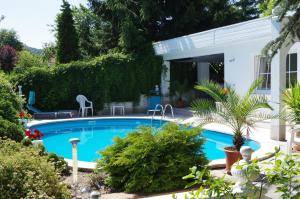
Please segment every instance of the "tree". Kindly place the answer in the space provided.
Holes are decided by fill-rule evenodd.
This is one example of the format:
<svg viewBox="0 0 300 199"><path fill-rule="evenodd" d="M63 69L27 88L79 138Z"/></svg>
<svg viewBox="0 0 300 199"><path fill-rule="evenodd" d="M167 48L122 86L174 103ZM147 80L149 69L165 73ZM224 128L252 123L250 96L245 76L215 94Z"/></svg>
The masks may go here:
<svg viewBox="0 0 300 199"><path fill-rule="evenodd" d="M260 12L264 15L262 16L268 16L272 15L272 11L274 7L276 0L260 0L259 4L259 8Z"/></svg>
<svg viewBox="0 0 300 199"><path fill-rule="evenodd" d="M235 6L240 10L238 11L240 14L240 19L245 20L249 20L260 17L259 16L259 10L257 6L258 4L258 0L240 0L235 3Z"/></svg>
<svg viewBox="0 0 300 199"><path fill-rule="evenodd" d="M48 65L52 65L55 64L56 56L56 47L54 43L47 43L43 44L42 57L42 59L45 63L46 61Z"/></svg>
<svg viewBox="0 0 300 199"><path fill-rule="evenodd" d="M257 122L272 118L273 115L259 112L260 109L273 109L268 103L268 99L264 96L254 96L252 95L258 86L262 83L262 79L258 79L253 83L244 96L240 96L237 91L230 87L224 88L219 85L219 84L211 82L205 82L194 87L198 90L204 92L210 96L214 100L203 99L199 99L193 102L192 107L195 112L199 115L203 123L216 123L223 124L229 126L232 130L234 135L233 142L236 150L239 151L241 147L244 143L244 139L243 137L250 128L253 128L253 125Z"/></svg>
<svg viewBox="0 0 300 199"><path fill-rule="evenodd" d="M3 15L1 15L0 18L0 23L3 19L4 21L5 16Z"/></svg>
<svg viewBox="0 0 300 199"><path fill-rule="evenodd" d="M128 0L121 1L117 0L106 0L102 1L96 0L89 0L90 6L94 13L98 15L103 21L107 21L112 24L112 38L118 38L121 30L124 19L129 18L134 23L137 28L145 33L147 40L154 41L162 40L202 31L254 18L258 16L258 11L256 7L256 0L242 0L242 2L238 1L222 0L215 1L207 0L202 1L196 0L185 1L181 0L159 0L157 1L141 0L134 1Z"/></svg>
<svg viewBox="0 0 300 199"><path fill-rule="evenodd" d="M24 50L20 52L17 64L17 67L25 68L32 67L41 67L45 66L44 62L42 60L41 56L33 54L26 50Z"/></svg>
<svg viewBox="0 0 300 199"><path fill-rule="evenodd" d="M71 61L78 60L79 58L80 53L79 52L78 37L74 24L74 22L71 7L70 9L70 4L65 0L63 0L63 3L61 7L61 13L57 15L56 22L56 28L57 50L57 59L56 61L60 63L67 63Z"/></svg>
<svg viewBox="0 0 300 199"><path fill-rule="evenodd" d="M4 70L6 72L11 72L15 66L16 63L18 58L16 50L12 47L8 45L4 45L0 50L0 63L2 70Z"/></svg>
<svg viewBox="0 0 300 199"><path fill-rule="evenodd" d="M275 0L274 7L276 10L278 17L279 17L279 21L283 23L284 20L287 19L282 28L279 36L274 40L268 43L264 49L264 54L268 54L272 58L284 44L292 42L295 38L300 38L300 0L292 0L288 1L282 0Z"/></svg>
<svg viewBox="0 0 300 199"><path fill-rule="evenodd" d="M19 40L17 35L15 31L14 30L0 29L0 48L6 45L8 45L14 48L15 50L20 51L22 50L23 46L22 42Z"/></svg>
<svg viewBox="0 0 300 199"><path fill-rule="evenodd" d="M110 35L108 23L103 22L101 19L88 8L82 5L78 7L73 7L73 13L76 31L77 31L79 40L79 46L81 57L88 58L97 56L106 52L111 48L110 44L110 40L111 36Z"/></svg>
<svg viewBox="0 0 300 199"><path fill-rule="evenodd" d="M122 24L121 29L119 41L119 45L124 51L133 53L137 53L144 50L145 48L146 38L145 40L144 32L140 30L134 25L132 21L127 18L126 18Z"/></svg>

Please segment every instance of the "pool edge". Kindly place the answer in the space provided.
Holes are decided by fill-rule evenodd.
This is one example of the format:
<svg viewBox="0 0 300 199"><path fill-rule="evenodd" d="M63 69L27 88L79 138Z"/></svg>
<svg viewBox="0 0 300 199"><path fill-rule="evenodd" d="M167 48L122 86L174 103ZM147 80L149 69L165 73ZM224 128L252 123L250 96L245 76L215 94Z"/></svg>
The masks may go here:
<svg viewBox="0 0 300 199"><path fill-rule="evenodd" d="M48 120L34 120L29 123L26 127L29 128L33 126L58 122L74 121L83 120L87 120L110 119L150 119L153 117L149 116L117 116L112 117L97 117L75 118L62 119ZM270 151L274 151L274 145L267 142L256 139L256 137L251 137L251 140L253 140L258 143L259 143L260 147L258 150L253 153L252 158L256 158L260 161L265 160L273 156L274 154L275 153L270 153ZM96 167L96 163L94 162L78 161L78 167L80 170L87 171L91 171L95 169ZM225 168L226 164L225 163L225 159L217 159L209 162L208 166L210 169ZM211 127L213 126L205 126L204 129L226 134L233 135L232 131L227 131L222 128L222 129L217 126ZM175 122L179 124L185 124L182 120L178 120L170 118L163 118L164 121ZM64 158L68 164L69 167L72 167L72 160L70 159ZM161 119L161 117L154 117L155 121ZM193 126L197 126L198 125L192 123L189 125Z"/></svg>

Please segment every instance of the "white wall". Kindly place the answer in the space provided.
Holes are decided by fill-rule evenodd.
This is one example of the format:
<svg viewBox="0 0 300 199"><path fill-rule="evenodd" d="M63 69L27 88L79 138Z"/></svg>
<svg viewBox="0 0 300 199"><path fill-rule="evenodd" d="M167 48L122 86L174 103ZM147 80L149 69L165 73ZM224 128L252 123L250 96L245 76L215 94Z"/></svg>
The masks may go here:
<svg viewBox="0 0 300 199"><path fill-rule="evenodd" d="M274 25L278 24L274 18L266 17L235 24L210 30L163 41L157 42L153 44L156 54L162 56L165 61L169 60L187 58L203 56L207 55L224 53L225 77L225 81L235 87L241 94L245 93L255 78L254 73L255 70L254 65L254 55L261 55L261 51L266 44L274 38L272 32L274 29Z"/></svg>
<svg viewBox="0 0 300 199"><path fill-rule="evenodd" d="M235 87L239 94L245 94L249 87L256 78L255 73L254 57L261 54L262 50L267 43L277 37L280 31L281 24L278 22L276 17L269 17L265 18L261 18L236 24L194 34L159 42L153 44L156 54L163 56L163 60L168 60L188 58L216 54L224 53L224 75L225 82ZM289 47L281 49L279 55L276 55L272 61L271 70L271 95L272 93L271 99L275 114L281 111L282 107L281 98L281 93L284 88L285 76L285 58ZM272 132L271 139L284 140L285 138L285 125L283 121L278 119L273 119L271 126ZM266 93L270 94L270 91Z"/></svg>
<svg viewBox="0 0 300 199"><path fill-rule="evenodd" d="M224 70L225 82L230 84L231 86L235 87L240 94L244 94L256 78L255 75L254 56L261 54L261 51L265 45L270 40L266 39L260 39L256 40L251 40L247 42L234 43L230 45L227 45L224 49L224 66L225 64Z"/></svg>

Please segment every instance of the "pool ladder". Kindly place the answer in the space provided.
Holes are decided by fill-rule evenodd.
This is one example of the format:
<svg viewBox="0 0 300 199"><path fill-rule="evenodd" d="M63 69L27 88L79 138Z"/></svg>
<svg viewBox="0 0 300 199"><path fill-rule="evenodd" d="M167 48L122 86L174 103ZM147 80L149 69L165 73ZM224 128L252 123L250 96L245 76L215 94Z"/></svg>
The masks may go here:
<svg viewBox="0 0 300 199"><path fill-rule="evenodd" d="M155 107L154 112L153 110L153 114L151 120L151 126L153 122L153 118L154 119L156 113L159 109L161 110L161 114L160 125L161 125L162 120L165 116L165 113L168 107L170 108L171 114L174 119L174 114L172 105L170 104L166 104L163 108L163 105L159 104L158 103Z"/></svg>

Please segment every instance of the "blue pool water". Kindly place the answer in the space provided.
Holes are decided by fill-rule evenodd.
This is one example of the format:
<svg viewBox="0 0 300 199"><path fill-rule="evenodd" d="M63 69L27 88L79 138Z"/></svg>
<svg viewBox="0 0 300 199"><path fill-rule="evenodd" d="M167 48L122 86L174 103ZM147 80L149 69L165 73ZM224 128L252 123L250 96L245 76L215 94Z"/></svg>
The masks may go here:
<svg viewBox="0 0 300 199"><path fill-rule="evenodd" d="M97 120L83 120L77 121L59 122L32 126L31 129L38 129L44 133L43 141L48 152L53 152L65 158L71 159L71 145L68 140L71 138L79 138L80 140L78 147L78 159L81 161L94 161L101 156L96 152L101 150L112 144L115 136L125 137L130 132L134 130L139 126L144 125L151 125L151 120L147 119L99 119ZM204 150L206 155L209 160L219 159L225 157L223 150L224 146L232 146L232 136L230 135L212 131L205 130L202 134L206 139ZM256 150L260 147L257 142L250 140L245 144ZM159 127L161 126L161 122L157 120L153 120L152 126Z"/></svg>

